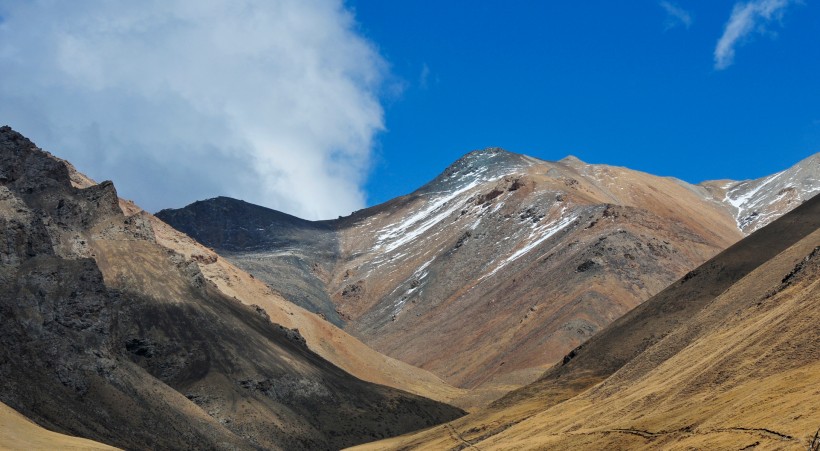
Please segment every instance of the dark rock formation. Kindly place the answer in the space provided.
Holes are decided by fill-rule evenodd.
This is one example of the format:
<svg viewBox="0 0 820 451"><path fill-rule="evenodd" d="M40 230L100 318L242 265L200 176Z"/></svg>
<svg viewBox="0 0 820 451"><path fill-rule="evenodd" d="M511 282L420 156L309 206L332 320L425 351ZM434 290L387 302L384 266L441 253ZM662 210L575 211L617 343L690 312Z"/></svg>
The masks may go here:
<svg viewBox="0 0 820 451"><path fill-rule="evenodd" d="M335 309L325 289L326 277L338 257L339 247L338 239L329 222L311 222L269 209L226 197L219 197L210 200L195 202L183 210L161 210L156 216L209 247L216 249L223 255L237 262L246 270L250 270L262 280L291 301L312 312L319 313L337 326L345 324Z"/></svg>
<svg viewBox="0 0 820 451"><path fill-rule="evenodd" d="M430 426L463 414L458 409L393 389L366 383L345 373L309 350L299 332L276 325L254 308L226 297L202 278L197 266L155 244L149 225L137 215L124 217L113 184L106 182L83 189L72 187L67 167L6 126L0 130L0 380L0 400L50 430L93 439L127 449L335 449Z"/></svg>

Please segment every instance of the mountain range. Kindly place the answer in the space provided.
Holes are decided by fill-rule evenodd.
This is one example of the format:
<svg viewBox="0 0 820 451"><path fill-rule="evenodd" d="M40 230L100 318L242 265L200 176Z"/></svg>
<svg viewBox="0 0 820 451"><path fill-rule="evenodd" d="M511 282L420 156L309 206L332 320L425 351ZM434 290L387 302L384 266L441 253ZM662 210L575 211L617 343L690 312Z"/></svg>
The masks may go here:
<svg viewBox="0 0 820 451"><path fill-rule="evenodd" d="M703 449L818 449L820 429L820 346L820 308L820 197L815 197L711 259L608 326L568 354L533 383L511 393L482 410L448 424L396 439L365 445L358 449Z"/></svg>
<svg viewBox="0 0 820 451"><path fill-rule="evenodd" d="M283 296L328 319L378 351L431 372L457 387L472 390L468 397L455 402L467 409L484 404L514 387L530 382L556 361L605 326L739 239L800 204L820 189L820 153L784 171L758 180L738 182L722 180L697 185L618 167L587 164L571 156L552 163L494 148L469 153L416 192L333 221L310 222L226 197L197 202L182 209L160 211L156 216L221 254L237 266L255 275Z"/></svg>
<svg viewBox="0 0 820 451"><path fill-rule="evenodd" d="M725 448L807 448L820 426L816 388L818 276L820 272L820 153L760 180L718 180L695 184L618 167L585 163L571 156L554 163L493 148L470 152L415 192L331 221L310 221L223 196L152 214L119 197L111 181L98 183L6 126L0 129L0 370L0 448L129 449L336 449L360 444L364 449Z"/></svg>

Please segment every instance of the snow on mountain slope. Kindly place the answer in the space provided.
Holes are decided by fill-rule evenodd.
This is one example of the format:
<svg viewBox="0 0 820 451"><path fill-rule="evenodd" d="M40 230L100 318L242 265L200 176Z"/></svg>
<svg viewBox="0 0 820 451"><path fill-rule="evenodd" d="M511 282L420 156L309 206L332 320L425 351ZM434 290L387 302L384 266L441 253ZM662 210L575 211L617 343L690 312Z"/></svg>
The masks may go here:
<svg viewBox="0 0 820 451"><path fill-rule="evenodd" d="M456 384L470 388L519 371L539 371L606 324L740 237L731 216L702 188L676 180L603 165L588 165L573 157L551 163L495 149L470 153L425 187L386 206L360 212L339 225L342 260L328 287L347 328L381 351L431 371Z"/></svg>
<svg viewBox="0 0 820 451"><path fill-rule="evenodd" d="M370 443L354 449L464 449L498 450L517 449L782 449L811 450L820 424L820 328L820 312L820 198L813 198L778 220L740 241L611 324L548 370L538 381L508 395L488 407L445 425L384 441Z"/></svg>
<svg viewBox="0 0 820 451"><path fill-rule="evenodd" d="M766 225L820 192L820 152L805 159L786 170L759 179L736 182L707 182L703 185L711 187L717 198L728 205L734 213L738 227L747 235Z"/></svg>
<svg viewBox="0 0 820 451"><path fill-rule="evenodd" d="M498 181L506 176L521 171L531 163L525 159L508 153L500 149L488 149L484 151L470 153L453 165L441 176L418 191L424 200L424 206L412 212L409 216L378 230L378 235L374 251L388 253L422 236L425 232L438 225L465 204L465 200L479 187ZM491 195L501 195L500 191Z"/></svg>
<svg viewBox="0 0 820 451"><path fill-rule="evenodd" d="M710 181L699 185L616 167L584 163L573 156L551 163L495 148L470 152L417 191L334 221L311 224L333 237L289 242L283 247L274 245L285 227L261 225L268 247L228 252L229 259L279 290L284 267L293 270L285 280L313 280L311 290L324 290L323 299L304 306L314 311L332 311L342 327L379 351L429 371L460 387L502 391L527 381L610 322L743 236L737 217L746 217L726 199L731 199L742 209L757 208L756 225L785 213L818 186L815 156L767 180L745 182ZM162 212L159 216L219 251L221 246L208 237L230 232L219 228L221 216L198 217L199 224L187 223L186 209ZM233 229L241 229L243 223L257 224L262 216L253 213L252 218L232 217ZM783 201L767 210L761 209L771 196ZM212 230L209 235L197 234L198 229Z"/></svg>

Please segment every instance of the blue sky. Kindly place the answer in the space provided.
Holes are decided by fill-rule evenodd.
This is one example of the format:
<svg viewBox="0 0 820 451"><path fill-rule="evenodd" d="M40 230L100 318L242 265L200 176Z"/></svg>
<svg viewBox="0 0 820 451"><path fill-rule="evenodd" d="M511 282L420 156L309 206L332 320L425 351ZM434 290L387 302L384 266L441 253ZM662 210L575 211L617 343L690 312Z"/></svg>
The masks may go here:
<svg viewBox="0 0 820 451"><path fill-rule="evenodd" d="M97 180L113 179L121 196L153 211L223 194L311 219L331 218L411 192L470 150L495 146L553 161L572 153L587 162L619 165L694 182L717 178L748 179L771 174L820 150L820 8L814 0L697 1L693 0L578 1L282 0L145 0L137 3L125 0L30 1L0 0L0 119Z"/></svg>
<svg viewBox="0 0 820 451"><path fill-rule="evenodd" d="M374 168L366 186L372 204L412 191L466 151L492 145L553 161L571 153L588 162L614 164L695 182L716 178L753 179L784 168L820 150L820 11L816 2L782 2L782 7L768 18L756 17L753 31L736 41L733 64L716 68L715 50L735 6L749 6L749 2L717 1L651 1L617 2L475 1L445 2L422 0L350 0L363 34L375 43L404 89L400 95L385 94L385 131L379 135ZM686 13L675 16L667 10Z"/></svg>

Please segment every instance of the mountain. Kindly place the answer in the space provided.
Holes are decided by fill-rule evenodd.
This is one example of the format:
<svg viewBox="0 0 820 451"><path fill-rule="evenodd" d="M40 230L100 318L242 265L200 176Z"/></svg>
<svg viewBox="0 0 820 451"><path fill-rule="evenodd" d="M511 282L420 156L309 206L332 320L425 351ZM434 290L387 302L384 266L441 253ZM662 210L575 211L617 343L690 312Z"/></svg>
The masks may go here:
<svg viewBox="0 0 820 451"><path fill-rule="evenodd" d="M488 408L448 424L412 435L366 445L360 449L461 449L471 447L486 449L816 449L820 424L820 329L820 197L814 197L695 269L570 352L537 381L502 398Z"/></svg>
<svg viewBox="0 0 820 451"><path fill-rule="evenodd" d="M208 246L307 309L318 312L381 352L434 373L452 384L485 393L462 405L479 404L536 378L545 369L596 332L700 264L743 237L745 232L793 208L819 188L815 156L767 181L709 182L698 185L612 166L587 164L572 156L553 163L493 148L469 153L416 192L333 221L307 222L237 200L220 198L197 202L180 210L162 210L156 216ZM781 199L766 210L762 209L770 197ZM737 220L755 214L754 221Z"/></svg>
<svg viewBox="0 0 820 451"><path fill-rule="evenodd" d="M724 203L729 205L736 219L738 228L747 235L764 226L791 209L820 192L820 153L809 157L788 169L763 178L739 182L729 181L706 182L702 184Z"/></svg>
<svg viewBox="0 0 820 451"><path fill-rule="evenodd" d="M330 323L324 315L312 313L287 300L258 279L236 267L214 252L133 205L121 202L121 207L130 214L140 214L150 221L157 243L169 250L182 256L185 262L197 266L206 280L212 283L225 295L255 308L262 308L272 322L290 329L297 329L310 349L340 368L363 380L400 389L439 401L459 404L466 391L449 385L431 373L379 353L352 336ZM117 280L113 275L110 279Z"/></svg>
<svg viewBox="0 0 820 451"><path fill-rule="evenodd" d="M393 365L393 374L407 367L378 355L317 317L285 303L259 285L242 283L252 278L128 202L119 199L112 182L95 183L66 163L37 148L32 142L5 126L0 129L0 379L0 401L48 430L129 449L333 449L424 428L460 416L464 412L445 404L356 378L313 351L300 331L270 321L285 316L311 334L314 346L325 354L333 353L333 343L318 346L315 340L330 339L352 349L337 349L337 362ZM364 357L347 355L362 348Z"/></svg>
<svg viewBox="0 0 820 451"><path fill-rule="evenodd" d="M337 325L343 324L337 313L321 279L321 273L333 270L329 265L338 259L339 242L331 224L324 222L311 222L273 210L225 197L219 197L206 202L195 202L183 210L164 210L156 215L164 221L171 220L178 225L177 229L205 244L232 260L243 260L242 267L256 273L265 280L275 285L278 291L289 300L313 312L319 313L328 320ZM202 221L201 218L211 218L213 221Z"/></svg>

